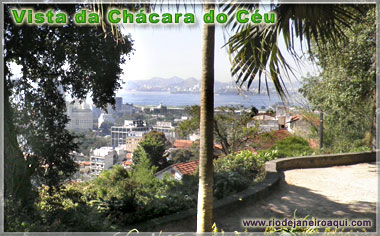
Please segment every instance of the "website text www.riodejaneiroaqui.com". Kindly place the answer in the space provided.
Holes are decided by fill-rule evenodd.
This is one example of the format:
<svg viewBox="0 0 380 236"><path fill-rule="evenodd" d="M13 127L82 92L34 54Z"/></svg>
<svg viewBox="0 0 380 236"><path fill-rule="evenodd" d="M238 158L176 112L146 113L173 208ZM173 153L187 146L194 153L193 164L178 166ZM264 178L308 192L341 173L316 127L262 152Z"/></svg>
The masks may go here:
<svg viewBox="0 0 380 236"><path fill-rule="evenodd" d="M287 219L288 218L280 219L273 218L271 219L242 219L242 226L245 227L263 228L264 227L288 227L292 228L299 227L315 227L328 228L326 227L332 228L363 227L368 228L372 227L372 220L368 219L318 219L314 218L310 219L301 219L297 218Z"/></svg>

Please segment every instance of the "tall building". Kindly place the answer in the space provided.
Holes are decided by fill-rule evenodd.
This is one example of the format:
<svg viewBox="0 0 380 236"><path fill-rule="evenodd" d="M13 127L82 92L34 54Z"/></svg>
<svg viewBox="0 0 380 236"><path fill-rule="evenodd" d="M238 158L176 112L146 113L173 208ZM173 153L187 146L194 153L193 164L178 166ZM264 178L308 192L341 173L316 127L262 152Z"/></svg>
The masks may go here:
<svg viewBox="0 0 380 236"><path fill-rule="evenodd" d="M143 136L143 134L147 133L151 130L150 129L146 123L145 121L139 120L125 120L124 125L125 126L112 126L111 129L111 136L112 146L115 147L126 144L126 138L128 137L139 136Z"/></svg>
<svg viewBox="0 0 380 236"><path fill-rule="evenodd" d="M126 137L126 151L130 153L133 153L134 151L137 147L139 143L140 142L141 142L143 138L143 134L140 136L137 132L136 134L135 132L136 136L130 136Z"/></svg>
<svg viewBox="0 0 380 236"><path fill-rule="evenodd" d="M84 102L81 103L79 100L75 100L73 104L69 102L66 103L67 110L67 114L70 120L66 127L67 127L68 130L81 131L85 131L92 130L93 128L93 115L89 105Z"/></svg>

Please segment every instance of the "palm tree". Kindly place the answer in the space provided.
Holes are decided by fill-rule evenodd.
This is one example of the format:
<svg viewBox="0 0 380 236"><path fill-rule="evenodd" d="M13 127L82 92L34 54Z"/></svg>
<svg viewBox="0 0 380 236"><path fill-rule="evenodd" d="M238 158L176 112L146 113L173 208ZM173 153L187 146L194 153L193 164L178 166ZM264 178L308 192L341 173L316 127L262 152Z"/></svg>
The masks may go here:
<svg viewBox="0 0 380 236"><path fill-rule="evenodd" d="M277 15L276 23L269 25L244 25L232 24L232 28L237 33L230 38L227 45L230 53L233 57L232 62L232 75L237 78L237 83L241 85L248 81L248 88L256 76L266 75L266 68L269 67L270 76L279 94L285 100L285 94L281 74L281 68L287 73L292 71L277 45L281 31L288 51L299 60L294 50L294 38L299 37L300 41L306 40L309 50L311 50L310 44L313 39L319 42L333 42L344 37L340 27L349 27L347 19L352 19L351 8L347 8L341 5L300 5L275 4L270 6ZM200 145L199 184L198 200L197 229L198 233L211 231L213 222L213 129L214 107L214 62L215 28L213 24L203 24L202 51L201 105L200 135ZM257 8L259 4L224 4L220 7L231 16L237 8L252 9ZM204 11L208 12L215 8L215 4L203 4Z"/></svg>
<svg viewBox="0 0 380 236"><path fill-rule="evenodd" d="M214 66L215 32L215 24L203 24L202 49L202 75L201 79L200 126L200 146L199 169L199 179L197 223L197 232L211 232L213 220L212 221L213 205L213 141L214 103ZM208 12L216 6L213 4L204 4L204 11Z"/></svg>
<svg viewBox="0 0 380 236"><path fill-rule="evenodd" d="M246 81L249 88L254 78L258 75L260 81L263 74L267 80L266 71L269 66L269 74L280 96L285 100L285 91L284 84L280 73L283 71L287 74L293 70L285 60L278 46L281 32L287 48L296 59L300 59L294 51L294 40L297 36L301 41L306 40L310 52L312 39L323 44L316 44L322 48L324 43L329 42L335 45L338 40L344 37L341 27L349 27L348 20L353 18L351 13L355 6L346 7L339 5L292 5L282 4L270 6L277 16L276 23L268 25L256 25L248 24L244 26L232 23L232 29L236 29L237 33L230 38L227 45L230 53L233 56L231 74L237 78L236 83L242 86ZM202 62L201 114L200 129L201 136L200 143L199 187L198 200L197 232L208 232L212 231L213 181L212 149L213 145L213 117L214 107L213 103L214 63L214 50L215 30L214 25L203 25ZM237 8L256 8L259 4L243 5L223 5L222 9L231 15ZM215 6L205 3L204 7L207 12Z"/></svg>

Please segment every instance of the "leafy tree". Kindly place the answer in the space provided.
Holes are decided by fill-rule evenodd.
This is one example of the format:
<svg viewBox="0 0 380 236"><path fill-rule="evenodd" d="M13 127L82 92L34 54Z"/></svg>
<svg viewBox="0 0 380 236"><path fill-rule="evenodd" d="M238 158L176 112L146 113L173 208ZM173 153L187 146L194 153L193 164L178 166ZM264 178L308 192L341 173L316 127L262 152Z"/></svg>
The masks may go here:
<svg viewBox="0 0 380 236"><path fill-rule="evenodd" d="M133 153L133 162L136 164L140 162L141 158L145 157L151 161L152 165L158 167L158 170L161 170L169 165L167 161L166 157L164 157L164 153L166 148L166 144L167 140L163 132L151 131L145 135L142 141L138 145L137 149Z"/></svg>
<svg viewBox="0 0 380 236"><path fill-rule="evenodd" d="M238 107L228 106L230 107L219 107L220 112L215 115L214 126L215 137L217 142L221 143L224 154L227 155L235 152L244 147L249 140L253 138L257 135L259 130L257 125L248 128L247 124L252 121L251 117L257 114L257 109L252 108L251 112L240 111L241 114L237 114Z"/></svg>
<svg viewBox="0 0 380 236"><path fill-rule="evenodd" d="M247 129L247 123L252 122L252 116L255 116L258 112L256 108L252 107L250 112L246 112L243 107L225 106L227 107L218 107L218 111L214 116L214 133L215 141L222 145L222 150L225 155L235 152L241 148L245 145L247 141L255 137L258 133L258 127L254 126ZM180 123L177 129L180 134L187 135L196 130L199 129L199 116L200 106L192 106L186 110L190 113L192 118L188 120L184 121ZM236 113L240 108L240 114Z"/></svg>
<svg viewBox="0 0 380 236"><path fill-rule="evenodd" d="M199 147L192 147L194 148L179 149L171 151L169 156L172 163L177 163L188 162L193 160L197 160L199 157Z"/></svg>
<svg viewBox="0 0 380 236"><path fill-rule="evenodd" d="M65 129L68 119L66 115L65 96L62 92L68 93L74 98L78 98L84 100L87 94L91 93L94 104L104 109L108 103L115 104L114 91L120 87L119 76L122 71L120 67L132 50L132 41L126 36L120 37L117 44L112 37L105 37L102 27L82 26L75 25L71 19L67 26L59 27L46 24L37 26L21 25L15 25L8 13L11 7L21 8L32 7L37 11L44 11L48 8L65 11L68 15L72 15L84 5L48 5L44 4L32 5L11 5L5 4L4 25L5 107L5 119L8 125L5 131L4 136L6 145L13 148L5 152L5 198L17 200L29 194L32 180L52 186L58 185L76 171L76 166L70 154L74 150L78 148L74 140L74 136ZM21 75L15 74L11 69L17 66L21 67ZM10 210L13 204L7 204L6 211ZM104 29L110 29L109 25L104 25Z"/></svg>
<svg viewBox="0 0 380 236"><path fill-rule="evenodd" d="M157 170L157 167L153 166L152 167L151 161L146 157L148 156L141 156L139 162L135 164L134 165L131 171L131 178L137 183L142 186L146 186L148 187L154 185L156 180L157 180L154 175Z"/></svg>
<svg viewBox="0 0 380 236"><path fill-rule="evenodd" d="M327 50L318 50L312 55L318 59L318 64L322 69L320 75L304 78L303 86L300 90L305 97L309 100L314 107L314 109L321 110L325 113L325 140L324 145L337 151L348 151L359 146L374 146L375 130L376 86L376 74L375 63L376 41L375 7L370 7L365 14L360 17L360 22L352 21L351 25L351 29L344 30L347 40L339 43L340 47L338 49L329 44L326 45Z"/></svg>
<svg viewBox="0 0 380 236"><path fill-rule="evenodd" d="M110 138L102 137L93 132L88 132L84 133L76 134L77 136L76 140L79 144L79 152L84 154L85 156L89 156L90 154L90 150L93 149L99 148L105 146L109 146L111 142Z"/></svg>
<svg viewBox="0 0 380 236"><path fill-rule="evenodd" d="M136 212L138 206L136 199L136 191L137 185L126 170L120 165L114 165L111 169L103 171L96 178L91 181L78 185L78 189L89 206L97 209L97 214L102 216L106 221L110 223L113 228L119 225L127 224L131 222L132 215Z"/></svg>
<svg viewBox="0 0 380 236"><path fill-rule="evenodd" d="M186 106L185 109L185 113L189 115L190 117L190 119L182 121L178 125L177 131L180 137L185 138L186 138L195 131L199 129L200 119L200 107L197 105L194 105L190 106Z"/></svg>

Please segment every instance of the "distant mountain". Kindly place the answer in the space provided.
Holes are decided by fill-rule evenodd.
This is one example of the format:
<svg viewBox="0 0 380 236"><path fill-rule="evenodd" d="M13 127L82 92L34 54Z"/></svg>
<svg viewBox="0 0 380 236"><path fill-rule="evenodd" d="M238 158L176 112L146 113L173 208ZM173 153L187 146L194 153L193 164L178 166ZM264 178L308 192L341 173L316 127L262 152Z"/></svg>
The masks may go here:
<svg viewBox="0 0 380 236"><path fill-rule="evenodd" d="M199 92L201 87L200 80L192 77L186 79L175 76L174 77L168 78L153 77L153 78L146 80L129 80L124 84L123 89L127 91L133 90L140 91L157 91L180 92ZM236 86L233 81L229 82L225 82L215 81L215 93L222 92L220 93L236 92ZM259 80L252 81L251 88L254 90L258 90ZM261 81L261 86L262 92L266 92L266 86L265 81ZM270 80L268 83L269 89L273 91L274 85ZM291 88L290 83L286 82L285 84L287 88Z"/></svg>

